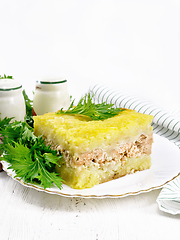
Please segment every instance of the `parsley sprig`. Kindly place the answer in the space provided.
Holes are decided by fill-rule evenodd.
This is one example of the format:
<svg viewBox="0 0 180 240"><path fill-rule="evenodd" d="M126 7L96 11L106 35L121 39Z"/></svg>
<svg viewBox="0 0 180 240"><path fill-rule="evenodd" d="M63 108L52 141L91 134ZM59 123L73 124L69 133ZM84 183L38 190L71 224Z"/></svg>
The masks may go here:
<svg viewBox="0 0 180 240"><path fill-rule="evenodd" d="M65 111L62 109L55 113L58 114L68 114L72 115L73 114L77 114L84 115L90 117L91 120L102 120L113 117L114 116L118 114L125 109L121 108L113 108L114 104L108 104L104 102L102 103L97 104L93 102L93 96L89 93L82 97L76 106L74 108L74 102L75 100L72 101L69 108Z"/></svg>
<svg viewBox="0 0 180 240"><path fill-rule="evenodd" d="M62 156L61 155L57 156L57 151L50 148L50 146L46 146L42 137L36 137L33 132L33 128L32 128L25 122L18 121L12 122L10 118L4 118L2 121L0 118L0 127L1 137L3 137L3 144L0 144L0 152L3 153L1 159L9 163L10 164L9 169L13 169L17 175L15 177L22 179L26 182L33 183L37 183L44 187L44 189L50 187L54 184L60 189L62 188L62 184L63 180L55 172L55 166L58 165L61 160Z"/></svg>

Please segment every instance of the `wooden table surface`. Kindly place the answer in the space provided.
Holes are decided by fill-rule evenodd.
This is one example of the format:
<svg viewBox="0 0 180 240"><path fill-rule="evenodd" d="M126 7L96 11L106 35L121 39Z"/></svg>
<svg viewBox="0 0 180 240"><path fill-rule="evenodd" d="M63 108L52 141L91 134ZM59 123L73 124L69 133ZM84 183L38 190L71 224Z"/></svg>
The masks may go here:
<svg viewBox="0 0 180 240"><path fill-rule="evenodd" d="M114 239L129 240L140 239L144 240L161 239L179 239L179 231L180 215L173 215L167 214L159 210L156 200L161 190L155 190L147 193L116 199L91 199L64 197L53 195L28 188L15 181L4 172L0 172L0 204L1 208L0 215L0 239L9 240L56 239L75 239L98 240Z"/></svg>

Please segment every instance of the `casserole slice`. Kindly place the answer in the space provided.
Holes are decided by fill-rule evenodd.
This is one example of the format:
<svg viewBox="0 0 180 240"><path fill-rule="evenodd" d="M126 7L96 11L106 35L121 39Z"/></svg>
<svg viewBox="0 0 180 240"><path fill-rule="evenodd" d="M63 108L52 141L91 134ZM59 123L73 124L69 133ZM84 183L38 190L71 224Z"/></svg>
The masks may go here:
<svg viewBox="0 0 180 240"><path fill-rule="evenodd" d="M93 187L95 185L115 179L132 173L150 168L151 164L151 151L153 139L153 129L151 125L153 116L139 113L133 110L125 109L114 117L103 120L95 121L86 116L80 115L71 115L51 113L43 114L45 115L34 116L34 132L36 136L43 135L45 139L46 144L59 151L63 156L63 162L60 167L57 167L56 170L68 186L77 189L81 189Z"/></svg>

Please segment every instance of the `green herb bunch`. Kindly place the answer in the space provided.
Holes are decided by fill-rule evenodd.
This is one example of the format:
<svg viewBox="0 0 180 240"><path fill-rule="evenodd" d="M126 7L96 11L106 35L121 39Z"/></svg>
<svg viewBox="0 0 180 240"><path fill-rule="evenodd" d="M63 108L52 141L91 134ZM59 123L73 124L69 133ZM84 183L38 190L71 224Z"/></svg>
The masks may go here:
<svg viewBox="0 0 180 240"><path fill-rule="evenodd" d="M55 166L58 165L61 160L62 156L61 155L57 156L57 151L50 148L50 146L46 146L42 137L36 137L33 132L33 128L32 128L25 122L17 121L11 122L12 118L4 118L2 121L0 118L0 132L4 142L0 146L0 152L4 154L1 156L1 160L8 162L10 164L9 169L13 169L17 175L15 177L22 179L26 182L33 183L37 183L44 187L44 189L50 187L54 184L60 189L62 188L62 179L55 172Z"/></svg>

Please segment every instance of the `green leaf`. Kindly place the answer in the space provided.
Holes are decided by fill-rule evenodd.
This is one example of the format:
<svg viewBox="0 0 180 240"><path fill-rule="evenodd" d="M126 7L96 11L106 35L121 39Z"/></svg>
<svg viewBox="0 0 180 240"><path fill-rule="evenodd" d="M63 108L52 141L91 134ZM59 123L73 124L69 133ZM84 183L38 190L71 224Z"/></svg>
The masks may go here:
<svg viewBox="0 0 180 240"><path fill-rule="evenodd" d="M53 185L53 183L60 189L62 189L62 182L63 180L59 177L57 173L53 172L48 172L44 166L40 164L40 173L37 177L38 180L40 181L44 188L47 188Z"/></svg>
<svg viewBox="0 0 180 240"><path fill-rule="evenodd" d="M33 127L33 122L34 124L33 117L33 109L32 104L33 106L33 101L29 99L28 95L26 93L24 89L23 91L23 95L25 100L26 108L26 115L25 119L28 124L32 127Z"/></svg>
<svg viewBox="0 0 180 240"><path fill-rule="evenodd" d="M4 76L1 76L0 74L0 79L13 79L13 77L11 76L6 76L4 73Z"/></svg>
<svg viewBox="0 0 180 240"><path fill-rule="evenodd" d="M25 140L23 141L28 141L32 140L35 141L36 137L32 131L33 130L31 130L26 126L25 125L24 130L22 134L22 141Z"/></svg>
<svg viewBox="0 0 180 240"><path fill-rule="evenodd" d="M44 158L47 165L50 163L57 164L58 164L59 159L60 158L55 155L53 155L50 153L44 153Z"/></svg>
<svg viewBox="0 0 180 240"><path fill-rule="evenodd" d="M7 126L8 126L10 122L13 118L9 118L5 117L2 121L0 118L0 130L4 129L6 125Z"/></svg>
<svg viewBox="0 0 180 240"><path fill-rule="evenodd" d="M74 114L78 114L87 116L91 119L89 120L102 120L113 117L114 116L118 114L125 109L119 108L113 108L114 104L108 104L104 102L99 104L95 104L92 100L91 94L89 93L82 98L80 100L77 105L77 106L74 107L74 99L72 102L69 108L65 111L62 109L55 113L58 114L70 114L70 115Z"/></svg>

